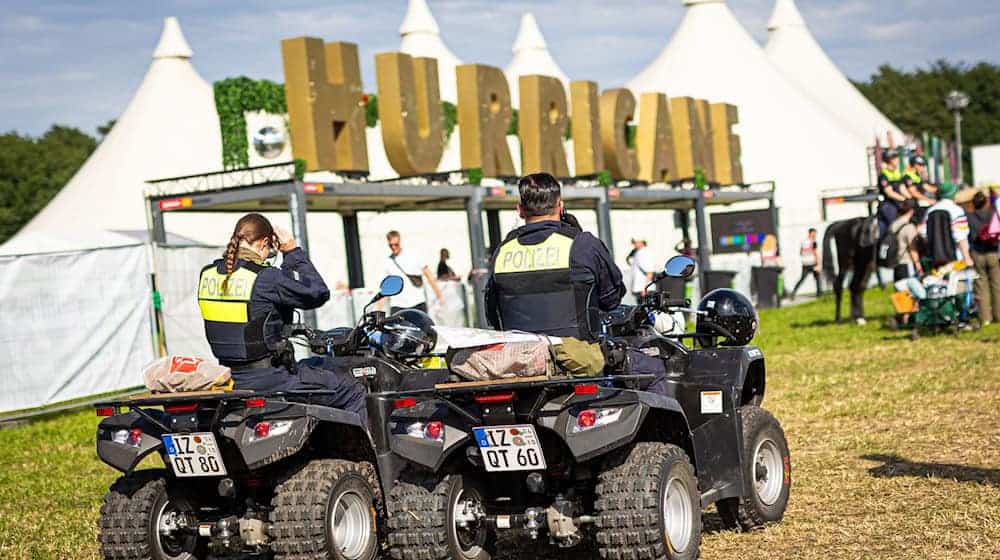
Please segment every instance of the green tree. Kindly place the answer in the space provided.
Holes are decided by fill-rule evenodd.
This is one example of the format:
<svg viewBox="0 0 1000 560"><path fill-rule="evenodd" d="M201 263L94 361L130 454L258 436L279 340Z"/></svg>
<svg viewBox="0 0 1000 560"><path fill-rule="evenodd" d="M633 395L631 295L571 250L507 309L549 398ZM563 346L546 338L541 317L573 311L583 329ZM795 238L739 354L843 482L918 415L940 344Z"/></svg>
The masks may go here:
<svg viewBox="0 0 1000 560"><path fill-rule="evenodd" d="M76 128L55 125L40 137L34 138L11 132L0 136L0 244L11 237L54 197L76 172L97 146L97 140Z"/></svg>
<svg viewBox="0 0 1000 560"><path fill-rule="evenodd" d="M969 95L971 100L969 107L963 112L962 132L963 140L963 163L965 177L971 180L970 146L1000 143L1000 66L983 62L972 66L940 60L927 67L906 72L884 64L868 81L855 84L866 97L899 127L909 134L918 135L925 131L949 141L954 141L954 117L945 104L944 99L948 92L957 89Z"/></svg>

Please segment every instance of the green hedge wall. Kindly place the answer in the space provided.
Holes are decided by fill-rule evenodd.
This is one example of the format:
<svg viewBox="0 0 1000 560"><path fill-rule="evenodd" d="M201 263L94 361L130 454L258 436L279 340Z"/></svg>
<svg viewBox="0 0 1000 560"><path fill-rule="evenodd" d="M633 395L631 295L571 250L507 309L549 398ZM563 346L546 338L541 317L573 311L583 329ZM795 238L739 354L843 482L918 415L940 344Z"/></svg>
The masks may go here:
<svg viewBox="0 0 1000 560"><path fill-rule="evenodd" d="M214 96L220 122L220 132L222 141L223 165L226 169L248 167L248 146L244 113L248 111L264 111L275 114L283 114L287 112L284 89L283 85L267 80L255 80L242 76L214 82Z"/></svg>

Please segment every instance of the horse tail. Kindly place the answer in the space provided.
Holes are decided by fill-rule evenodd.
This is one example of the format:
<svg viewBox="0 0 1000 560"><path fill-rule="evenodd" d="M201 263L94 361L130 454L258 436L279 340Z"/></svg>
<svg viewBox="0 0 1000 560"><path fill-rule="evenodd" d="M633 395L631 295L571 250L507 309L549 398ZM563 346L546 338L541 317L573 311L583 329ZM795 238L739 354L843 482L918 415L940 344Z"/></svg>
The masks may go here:
<svg viewBox="0 0 1000 560"><path fill-rule="evenodd" d="M832 242L835 235L835 231L841 223L839 221L831 224L827 227L824 233L822 243L822 268L825 275L829 278L835 277L836 273L834 265L834 258L832 248Z"/></svg>

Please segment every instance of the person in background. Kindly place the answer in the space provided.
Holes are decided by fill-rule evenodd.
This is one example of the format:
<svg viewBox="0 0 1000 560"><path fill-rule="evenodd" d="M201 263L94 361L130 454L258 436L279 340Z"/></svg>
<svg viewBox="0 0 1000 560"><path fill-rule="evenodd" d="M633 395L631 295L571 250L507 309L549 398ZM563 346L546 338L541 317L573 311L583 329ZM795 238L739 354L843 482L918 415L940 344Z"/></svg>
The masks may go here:
<svg viewBox="0 0 1000 560"><path fill-rule="evenodd" d="M939 187L938 194L939 200L928 209L926 219L922 224L920 229L922 234L927 240L932 266L940 266L955 261L962 261L969 267L975 266L969 251L969 225L967 216L964 210L955 203L954 199L959 190L958 186L952 183L944 183Z"/></svg>
<svg viewBox="0 0 1000 560"><path fill-rule="evenodd" d="M891 224L890 234L895 235L897 242L897 255L893 281L897 282L915 276L923 275L919 254L916 248L915 241L918 236L917 226L912 222L917 204L914 200L906 200L901 203L898 218Z"/></svg>
<svg viewBox="0 0 1000 560"><path fill-rule="evenodd" d="M645 240L639 239L632 239L633 251L631 255L630 266L630 291L637 299L646 294L648 285L652 282L657 266L649 249Z"/></svg>
<svg viewBox="0 0 1000 560"><path fill-rule="evenodd" d="M440 259L437 268L437 280L442 281L459 281L460 278L454 271L447 263L450 257L450 251L446 248L442 248L440 251Z"/></svg>
<svg viewBox="0 0 1000 560"><path fill-rule="evenodd" d="M902 174L898 168L899 156L893 149L884 153L883 159L884 163L878 177L878 189L882 199L879 205L877 214L878 218L880 239L888 232L891 225L898 216L898 204L910 197L909 192L906 188L901 186Z"/></svg>
<svg viewBox="0 0 1000 560"><path fill-rule="evenodd" d="M1000 260L998 260L998 240L989 234L989 227L997 209L990 207L988 195L980 191L973 196L973 212L968 215L970 251L978 277L974 282L974 290L980 313L980 317L984 325L989 324L994 321L1000 322Z"/></svg>
<svg viewBox="0 0 1000 560"><path fill-rule="evenodd" d="M918 205L924 207L932 205L935 201L935 197L937 189L926 180L926 159L920 155L916 155L910 158L909 165L903 174L901 180L911 198L916 201Z"/></svg>
<svg viewBox="0 0 1000 560"><path fill-rule="evenodd" d="M384 271L385 276L395 275L405 277L403 292L391 298L390 314L403 309L417 309L424 312L428 310L426 298L424 294L423 285L425 279L430 285L438 301L444 298L435 276L431 274L429 267L423 264L411 253L404 254L401 242L401 234L395 230L387 232L386 239L391 253L385 262Z"/></svg>
<svg viewBox="0 0 1000 560"><path fill-rule="evenodd" d="M782 267L782 262L779 253L777 239L774 234L767 234L764 239L760 248L761 262L761 266L766 267Z"/></svg>
<svg viewBox="0 0 1000 560"><path fill-rule="evenodd" d="M820 261L817 240L817 230L814 228L809 228L806 239L801 242L800 249L800 258L802 270L800 278L794 287L791 293L790 299L794 299L798 290L803 284L810 274L813 276L816 289L816 293L817 299L821 294Z"/></svg>

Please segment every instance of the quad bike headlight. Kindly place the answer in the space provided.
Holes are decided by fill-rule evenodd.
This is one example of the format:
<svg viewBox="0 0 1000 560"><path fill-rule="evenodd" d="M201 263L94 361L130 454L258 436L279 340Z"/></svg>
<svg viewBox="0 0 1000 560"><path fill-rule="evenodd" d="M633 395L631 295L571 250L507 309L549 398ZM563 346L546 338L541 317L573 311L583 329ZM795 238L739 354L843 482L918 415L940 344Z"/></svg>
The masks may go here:
<svg viewBox="0 0 1000 560"><path fill-rule="evenodd" d="M622 408L605 408L603 409L588 409L582 410L577 414L575 423L571 428L571 433L578 433L610 424L619 420L622 413Z"/></svg>

